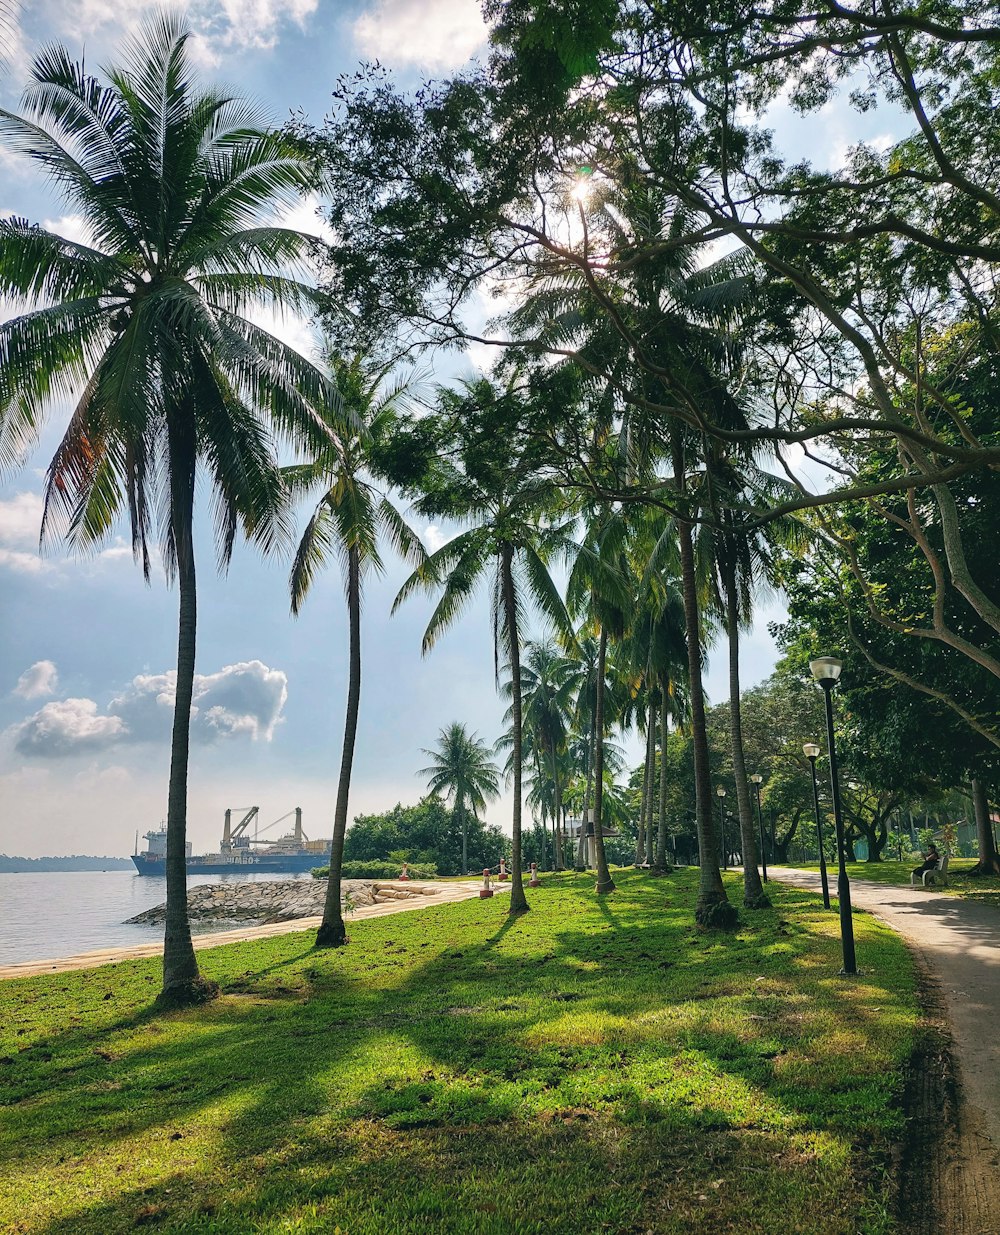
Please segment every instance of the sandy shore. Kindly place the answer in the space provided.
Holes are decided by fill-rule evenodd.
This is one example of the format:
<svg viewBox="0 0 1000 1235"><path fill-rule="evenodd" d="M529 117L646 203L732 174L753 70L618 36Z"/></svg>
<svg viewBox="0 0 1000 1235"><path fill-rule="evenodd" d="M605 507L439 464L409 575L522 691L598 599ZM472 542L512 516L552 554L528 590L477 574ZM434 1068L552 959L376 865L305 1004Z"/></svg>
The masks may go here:
<svg viewBox="0 0 1000 1235"><path fill-rule="evenodd" d="M67 957L30 961L0 966L0 979L33 976L48 973L87 969L132 959L162 955L162 942L90 951ZM480 882L445 883L421 881L400 886L409 890L419 889L422 895L409 899L360 907L348 919L348 924L361 919L384 916L478 897ZM276 923L197 935L193 938L195 950L200 950L289 933L316 930L322 918L317 916ZM510 885L494 884L497 891L504 891Z"/></svg>

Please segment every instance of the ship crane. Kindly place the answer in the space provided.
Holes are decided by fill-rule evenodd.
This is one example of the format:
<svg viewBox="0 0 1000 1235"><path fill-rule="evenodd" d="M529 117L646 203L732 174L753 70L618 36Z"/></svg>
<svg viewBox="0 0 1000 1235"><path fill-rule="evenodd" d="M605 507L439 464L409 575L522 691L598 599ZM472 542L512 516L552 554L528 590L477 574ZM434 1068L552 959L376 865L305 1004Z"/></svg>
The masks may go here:
<svg viewBox="0 0 1000 1235"><path fill-rule="evenodd" d="M249 846L251 840L245 834L249 825L257 816L259 812L259 806L253 806L249 808L227 808L225 812L224 830L221 845L221 851L225 853L230 851L234 848L245 848ZM247 811L245 815L235 827L231 826L232 809Z"/></svg>
<svg viewBox="0 0 1000 1235"><path fill-rule="evenodd" d="M292 838L295 845L300 846L308 839L302 828L302 812L299 806L261 828L255 828L253 839L245 835L247 828L259 815L259 807L255 806L248 808L243 807L226 809L224 831L221 846L222 852L227 852L234 848L248 848L254 844L268 842L258 842L258 834L268 831L295 814L295 826ZM246 810L246 814L235 827L231 826L232 810Z"/></svg>

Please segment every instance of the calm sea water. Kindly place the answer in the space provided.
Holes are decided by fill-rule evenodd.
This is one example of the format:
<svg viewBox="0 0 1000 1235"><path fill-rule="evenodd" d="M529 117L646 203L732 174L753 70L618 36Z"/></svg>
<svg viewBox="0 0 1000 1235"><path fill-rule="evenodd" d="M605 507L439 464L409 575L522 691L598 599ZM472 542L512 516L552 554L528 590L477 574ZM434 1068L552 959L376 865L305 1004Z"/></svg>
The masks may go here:
<svg viewBox="0 0 1000 1235"><path fill-rule="evenodd" d="M165 881L161 878L139 875L132 871L118 870L106 872L45 872L18 874L0 873L0 964L62 957L96 949L154 942L162 938L163 925L126 925L124 920L165 901ZM312 878L308 875L205 875L189 877L189 886L245 880ZM227 929L225 922L218 929Z"/></svg>

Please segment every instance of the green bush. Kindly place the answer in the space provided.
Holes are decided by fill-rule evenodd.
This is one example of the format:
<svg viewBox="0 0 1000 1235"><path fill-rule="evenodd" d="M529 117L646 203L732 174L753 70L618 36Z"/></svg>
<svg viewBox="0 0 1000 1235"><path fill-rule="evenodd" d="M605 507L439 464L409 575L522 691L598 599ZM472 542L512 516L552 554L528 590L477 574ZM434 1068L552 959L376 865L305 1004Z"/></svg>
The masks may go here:
<svg viewBox="0 0 1000 1235"><path fill-rule="evenodd" d="M345 863L356 861L412 861L419 867L432 864L444 876L460 874L462 870L462 828L453 811L438 797L430 794L414 806L396 805L392 810L375 815L358 815L347 829L344 850ZM496 825L487 825L469 813L466 819L468 862L470 871L481 871L485 866L495 867L501 856L510 858L510 841Z"/></svg>
<svg viewBox="0 0 1000 1235"><path fill-rule="evenodd" d="M343 863L342 874L343 879L364 879L397 880L401 872L401 862L374 859L346 861ZM412 879L434 879L437 875L437 866L431 863L408 863L408 873ZM313 877L319 879L328 878L329 866L312 869Z"/></svg>

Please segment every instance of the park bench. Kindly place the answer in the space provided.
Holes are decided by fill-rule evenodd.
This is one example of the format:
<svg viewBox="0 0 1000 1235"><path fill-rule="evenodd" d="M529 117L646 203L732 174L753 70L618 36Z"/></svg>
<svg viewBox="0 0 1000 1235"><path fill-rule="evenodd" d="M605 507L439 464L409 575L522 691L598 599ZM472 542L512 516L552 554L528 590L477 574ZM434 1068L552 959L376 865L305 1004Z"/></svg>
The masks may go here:
<svg viewBox="0 0 1000 1235"><path fill-rule="evenodd" d="M922 877L922 886L929 887L939 884L943 886L948 883L947 872L949 860L949 854L945 854L940 858L936 868L923 872ZM916 887L917 873L912 873L911 878L911 884Z"/></svg>

